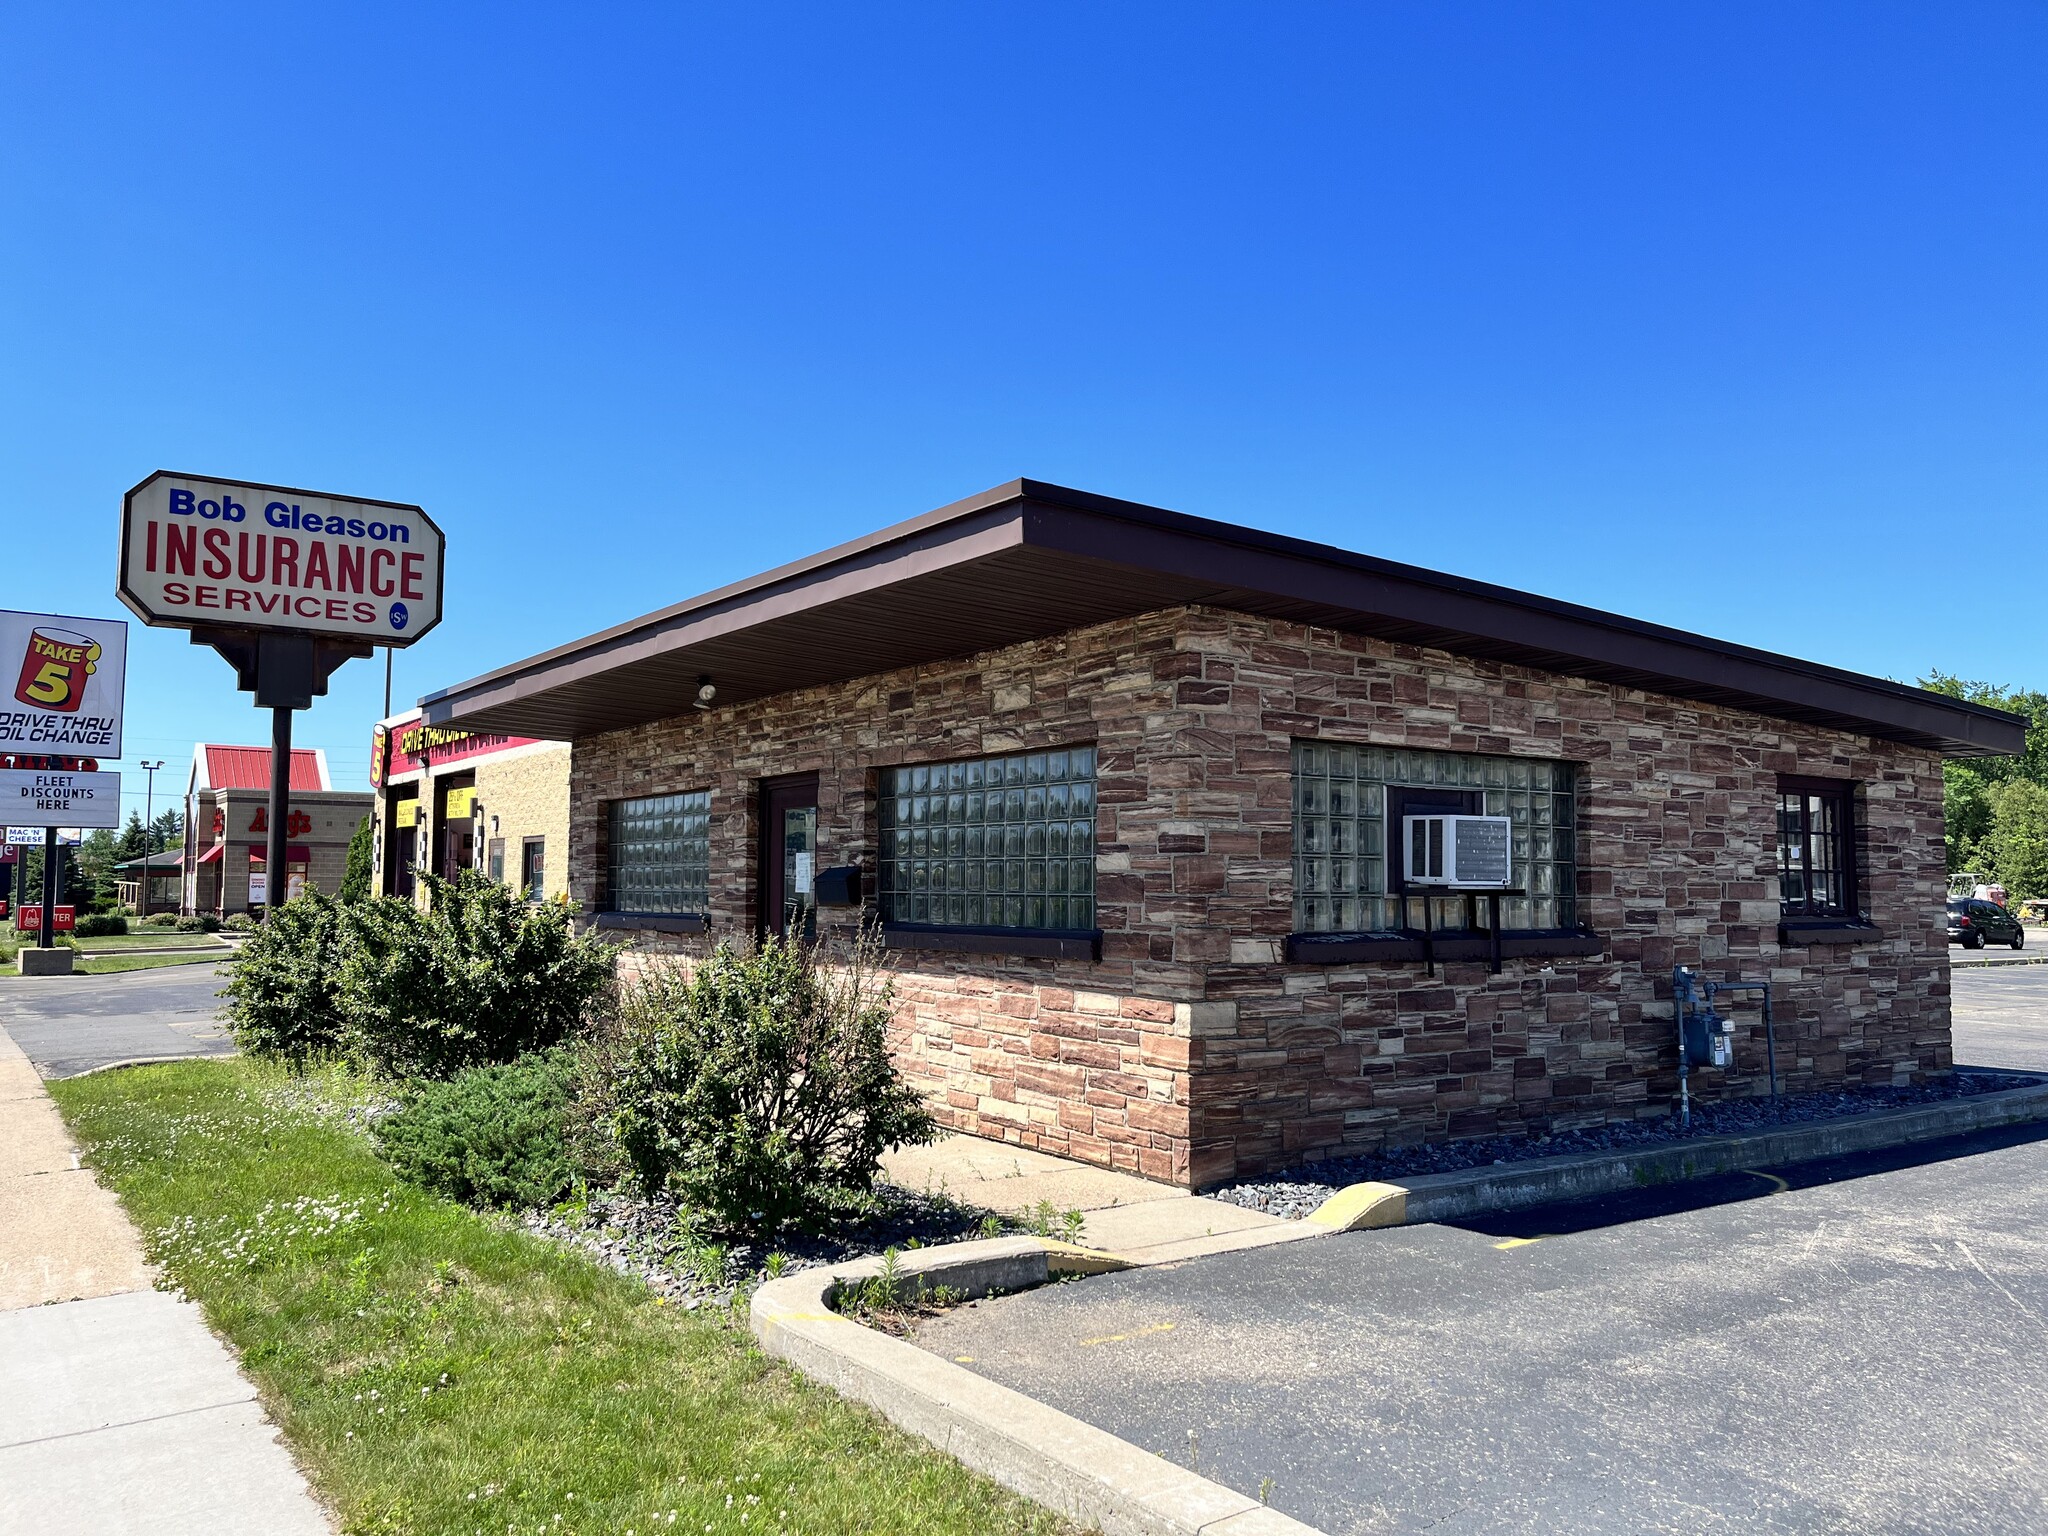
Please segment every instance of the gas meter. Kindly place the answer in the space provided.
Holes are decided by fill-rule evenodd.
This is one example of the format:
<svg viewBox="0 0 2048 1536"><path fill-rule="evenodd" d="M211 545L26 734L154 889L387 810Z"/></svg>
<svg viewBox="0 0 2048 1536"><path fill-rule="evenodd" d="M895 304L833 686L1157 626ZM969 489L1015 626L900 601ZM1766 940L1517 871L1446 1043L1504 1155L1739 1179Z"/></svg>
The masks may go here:
<svg viewBox="0 0 2048 1536"><path fill-rule="evenodd" d="M1717 992L1759 993L1771 1095L1774 1099L1778 1092L1775 1058L1775 1031L1769 982L1719 982L1702 979L1692 967L1673 967L1672 983L1678 1038L1679 1110L1683 1122L1690 1126L1690 1074L1706 1066L1730 1072L1734 1065L1734 1022L1713 1007Z"/></svg>
<svg viewBox="0 0 2048 1536"><path fill-rule="evenodd" d="M1727 1069L1733 1062L1734 1021L1704 1008L1684 1016L1681 1030L1682 1044L1687 1066L1694 1068L1710 1066L1721 1069Z"/></svg>

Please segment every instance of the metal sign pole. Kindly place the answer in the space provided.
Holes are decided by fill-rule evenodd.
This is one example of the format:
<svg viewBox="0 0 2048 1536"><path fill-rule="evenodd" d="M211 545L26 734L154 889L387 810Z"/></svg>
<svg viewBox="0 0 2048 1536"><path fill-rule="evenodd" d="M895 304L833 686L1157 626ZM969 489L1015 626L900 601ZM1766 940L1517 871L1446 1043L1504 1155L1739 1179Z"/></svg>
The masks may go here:
<svg viewBox="0 0 2048 1536"><path fill-rule="evenodd" d="M272 754L269 818L266 858L266 913L277 910L289 896L286 874L288 808L292 743L292 708L283 706L273 707Z"/></svg>
<svg viewBox="0 0 2048 1536"><path fill-rule="evenodd" d="M57 828L49 827L44 830L44 863L42 875L42 902L40 916L38 947L45 949L52 947L54 915L57 896L57 861L59 850Z"/></svg>

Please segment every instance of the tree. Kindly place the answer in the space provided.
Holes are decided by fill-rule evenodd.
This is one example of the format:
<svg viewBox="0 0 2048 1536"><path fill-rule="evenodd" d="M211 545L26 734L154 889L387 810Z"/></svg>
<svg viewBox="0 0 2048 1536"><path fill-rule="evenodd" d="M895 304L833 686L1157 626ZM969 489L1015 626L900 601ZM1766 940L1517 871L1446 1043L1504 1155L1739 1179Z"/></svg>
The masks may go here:
<svg viewBox="0 0 2048 1536"><path fill-rule="evenodd" d="M1976 852L1987 872L2007 889L2009 900L2016 901L2048 895L2048 787L2024 778L2017 778L1992 787L1987 797L1990 807L1990 826Z"/></svg>
<svg viewBox="0 0 2048 1536"><path fill-rule="evenodd" d="M2029 721L2020 756L1945 761L1943 765L1946 808L1945 839L1949 872L1986 872L1993 855L1988 848L1995 824L1994 790L2012 781L2022 781L2048 788L2048 692L2006 688L1982 682L1968 681L1936 669L1920 681L1921 687L1956 698L2022 715Z"/></svg>
<svg viewBox="0 0 2048 1536"><path fill-rule="evenodd" d="M76 858L76 887L73 893L73 904L80 913L103 911L113 904L115 876L114 866L118 859L118 847L112 831L103 828L90 831L78 848Z"/></svg>
<svg viewBox="0 0 2048 1536"><path fill-rule="evenodd" d="M371 818L365 816L359 824L348 845L345 871L339 894L342 902L351 903L363 901L371 895L373 846Z"/></svg>
<svg viewBox="0 0 2048 1536"><path fill-rule="evenodd" d="M149 846L149 831L144 827L140 812L131 810L130 817L119 838L116 849L119 858L124 861L140 857L152 850Z"/></svg>
<svg viewBox="0 0 2048 1536"><path fill-rule="evenodd" d="M185 830L183 813L175 808L169 808L157 815L149 828L153 852L159 852L182 845Z"/></svg>

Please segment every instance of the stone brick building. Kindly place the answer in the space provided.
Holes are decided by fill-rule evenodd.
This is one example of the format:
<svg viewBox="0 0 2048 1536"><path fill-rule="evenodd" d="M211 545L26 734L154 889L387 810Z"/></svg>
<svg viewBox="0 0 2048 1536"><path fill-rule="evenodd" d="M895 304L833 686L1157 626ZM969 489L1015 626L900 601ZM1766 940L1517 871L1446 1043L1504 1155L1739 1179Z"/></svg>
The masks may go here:
<svg viewBox="0 0 2048 1536"><path fill-rule="evenodd" d="M1779 1070L1788 1087L1915 1080L1950 1069L1941 758L2017 750L2018 720L1924 691L1297 540L1022 481L426 698L427 723L571 739L568 886L597 923L686 956L724 939L880 925L896 977L898 1059L955 1127L1195 1186L1388 1143L1557 1128L1669 1112L1676 1079L1670 967L1773 982ZM1497 817L1512 873L1486 893L1422 885L1408 817ZM1762 1092L1766 1042L1753 1029L1706 1093Z"/></svg>
<svg viewBox="0 0 2048 1536"><path fill-rule="evenodd" d="M376 794L375 885L383 894L415 895L417 870L424 868L445 877L473 867L537 900L563 897L567 891L569 747L566 743L426 726L415 709L377 724L372 739L372 782Z"/></svg>

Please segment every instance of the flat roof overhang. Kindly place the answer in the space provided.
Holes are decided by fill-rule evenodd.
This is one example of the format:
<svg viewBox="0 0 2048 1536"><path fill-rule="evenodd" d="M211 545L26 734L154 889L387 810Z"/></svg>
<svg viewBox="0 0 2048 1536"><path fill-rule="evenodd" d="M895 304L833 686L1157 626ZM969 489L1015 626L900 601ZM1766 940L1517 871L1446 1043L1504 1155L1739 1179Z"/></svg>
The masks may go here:
<svg viewBox="0 0 2048 1536"><path fill-rule="evenodd" d="M678 715L690 708L700 677L713 679L719 706L964 655L1165 608L1199 604L1358 633L1911 744L1954 757L2017 755L2024 745L2023 718L1913 687L1337 548L1029 480L1017 480L926 515L422 697L424 722L565 741Z"/></svg>

